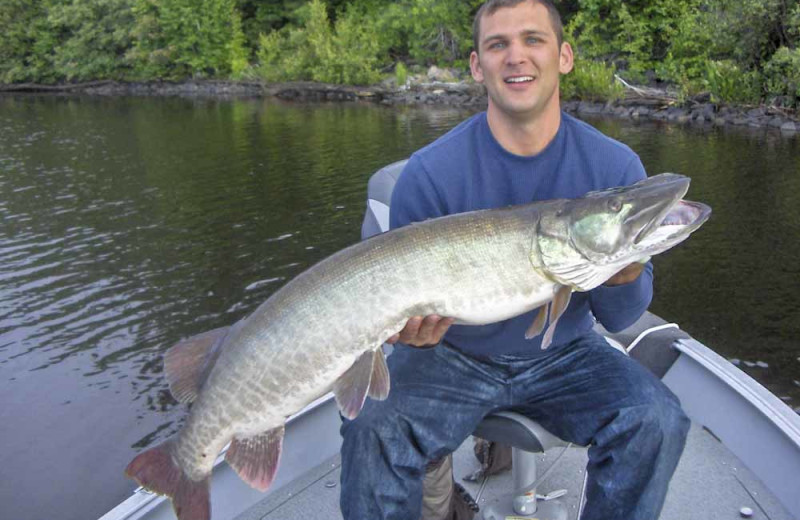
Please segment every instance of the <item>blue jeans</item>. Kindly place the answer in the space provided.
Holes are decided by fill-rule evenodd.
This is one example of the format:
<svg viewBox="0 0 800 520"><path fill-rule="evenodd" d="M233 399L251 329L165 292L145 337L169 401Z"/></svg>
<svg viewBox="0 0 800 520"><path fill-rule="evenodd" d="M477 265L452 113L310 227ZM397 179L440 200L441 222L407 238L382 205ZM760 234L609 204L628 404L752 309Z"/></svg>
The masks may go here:
<svg viewBox="0 0 800 520"><path fill-rule="evenodd" d="M487 413L499 410L512 410L525 414L562 439L589 447L587 503L581 520L655 520L659 516L670 480L682 452L690 423L677 399L662 382L637 362L609 346L601 336L591 332L566 345L556 346L540 357L505 356L489 360L470 357L443 343L429 350L399 345L388 359L392 387L387 401L368 400L357 419L343 422L341 508L345 520L418 520L421 514L422 484L426 463L455 451Z"/></svg>

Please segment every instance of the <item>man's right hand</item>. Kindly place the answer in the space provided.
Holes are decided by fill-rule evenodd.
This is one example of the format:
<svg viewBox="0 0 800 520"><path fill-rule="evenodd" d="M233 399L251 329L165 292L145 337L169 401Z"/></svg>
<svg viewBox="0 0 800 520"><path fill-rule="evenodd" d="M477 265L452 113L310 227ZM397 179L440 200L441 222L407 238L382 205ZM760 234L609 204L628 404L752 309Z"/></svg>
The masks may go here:
<svg viewBox="0 0 800 520"><path fill-rule="evenodd" d="M439 343L446 332L455 320L452 318L446 318L436 315L429 315L424 318L420 316L416 316L409 319L404 328L398 333L389 338L386 342L392 344L398 342L417 347L433 346Z"/></svg>

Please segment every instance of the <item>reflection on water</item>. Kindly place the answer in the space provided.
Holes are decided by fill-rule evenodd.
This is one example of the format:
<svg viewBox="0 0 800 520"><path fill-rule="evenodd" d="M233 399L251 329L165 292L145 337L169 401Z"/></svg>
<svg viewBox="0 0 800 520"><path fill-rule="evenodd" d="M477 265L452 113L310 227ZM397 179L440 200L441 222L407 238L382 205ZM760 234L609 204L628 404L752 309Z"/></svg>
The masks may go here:
<svg viewBox="0 0 800 520"><path fill-rule="evenodd" d="M168 395L159 355L179 338L235 322L305 268L358 239L368 176L381 166L404 157L461 121L469 113L453 109L403 109L355 104L292 105L262 100L217 101L168 99L65 99L46 97L0 97L0 392L23 397L0 408L0 436L6 441L0 464L20 476L14 485L0 488L0 501L13 517L44 517L58 511L61 518L98 517L134 487L120 473L135 449L163 439L180 427L182 411ZM723 355L741 360L740 366L794 406L800 406L799 311L797 292L800 214L799 141L771 133L601 121L592 122L639 152L649 172L676 171L693 177L690 197L712 205L713 218L684 245L657 259L655 312L675 321ZM51 490L34 504L26 498L32 488Z"/></svg>

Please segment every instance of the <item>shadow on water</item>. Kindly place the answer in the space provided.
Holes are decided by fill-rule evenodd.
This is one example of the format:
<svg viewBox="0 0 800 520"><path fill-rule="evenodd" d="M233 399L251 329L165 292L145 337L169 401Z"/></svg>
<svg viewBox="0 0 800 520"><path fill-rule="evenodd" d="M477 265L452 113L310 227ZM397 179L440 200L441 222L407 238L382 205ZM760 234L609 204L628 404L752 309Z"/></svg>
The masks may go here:
<svg viewBox="0 0 800 520"><path fill-rule="evenodd" d="M184 414L169 394L162 372L161 355L176 340L239 320L299 272L358 239L368 176L383 165L405 157L470 115L458 109L405 109L356 104L295 105L263 100L104 99L0 96L0 392L21 397L0 407L1 465L16 479L0 488L0 501L11 518L89 518L101 516L135 487L121 473L134 452L169 436L181 426ZM796 346L800 319L796 294L800 185L798 141L774 134L688 128L599 120L592 123L636 149L649 172L676 171L693 177L690 196L714 207L713 219L687 243L657 260L655 312L677 322L726 357L741 359L740 366L794 406L800 405L800 366ZM35 502L28 499L32 489L46 490Z"/></svg>

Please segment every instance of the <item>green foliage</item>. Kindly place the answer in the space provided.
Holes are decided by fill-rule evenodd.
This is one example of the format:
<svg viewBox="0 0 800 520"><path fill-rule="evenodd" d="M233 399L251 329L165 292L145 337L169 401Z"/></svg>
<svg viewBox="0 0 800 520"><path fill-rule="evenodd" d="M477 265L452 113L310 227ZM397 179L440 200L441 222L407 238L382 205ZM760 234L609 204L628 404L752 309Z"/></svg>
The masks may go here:
<svg viewBox="0 0 800 520"><path fill-rule="evenodd" d="M764 68L764 87L767 97L773 100L780 100L782 104L796 107L800 101L800 48L790 49L782 46L771 58Z"/></svg>
<svg viewBox="0 0 800 520"><path fill-rule="evenodd" d="M308 4L309 10L308 18L303 28L296 29L288 28L261 36L257 55L259 75L268 81L307 80L343 84L365 84L377 81L380 75L377 69L379 64L375 25L362 13L355 10L346 12L332 25L328 17L326 4L320 0L313 0Z"/></svg>
<svg viewBox="0 0 800 520"><path fill-rule="evenodd" d="M442 64L465 63L472 46L472 14L482 2L474 0L401 0L381 10L378 16L379 36L382 48L390 49L395 53L407 55L411 60L419 64Z"/></svg>
<svg viewBox="0 0 800 520"><path fill-rule="evenodd" d="M733 60L712 61L708 61L704 81L705 85L714 98L721 101L735 103L749 103L758 102L760 95L758 84L758 77L754 72L742 70Z"/></svg>
<svg viewBox="0 0 800 520"><path fill-rule="evenodd" d="M7 83L31 81L53 82L55 78L50 51L56 36L48 27L46 18L47 6L43 0L3 0L0 4L0 72L0 81Z"/></svg>
<svg viewBox="0 0 800 520"><path fill-rule="evenodd" d="M397 85L400 86L406 85L408 78L408 70L402 62L398 62L395 68L395 80Z"/></svg>
<svg viewBox="0 0 800 520"><path fill-rule="evenodd" d="M582 55L591 58L598 58L613 62L624 67L630 77L641 78L646 71L652 70L667 54L672 40L679 31L678 22L686 12L691 10L699 0L661 0L630 2L619 0L578 0L579 10L567 24L566 31Z"/></svg>
<svg viewBox="0 0 800 520"><path fill-rule="evenodd" d="M620 98L625 90L615 79L615 68L601 61L585 60L576 60L575 66L569 74L561 77L561 95L563 99L600 100L612 100Z"/></svg>
<svg viewBox="0 0 800 520"><path fill-rule="evenodd" d="M53 4L49 10L47 20L50 30L59 35L59 44L53 46L51 55L52 65L57 76L68 81L80 81L96 79L120 79L128 72L129 66L125 59L125 55L132 43L128 28L134 23L130 0L73 0L69 2Z"/></svg>
<svg viewBox="0 0 800 520"><path fill-rule="evenodd" d="M244 41L239 14L234 8L234 0L135 0L133 11L136 18L134 29L135 45L130 57L135 64L140 75L147 77L180 78L188 76L197 77L213 77L241 73L243 61L247 61L247 53L243 46Z"/></svg>

